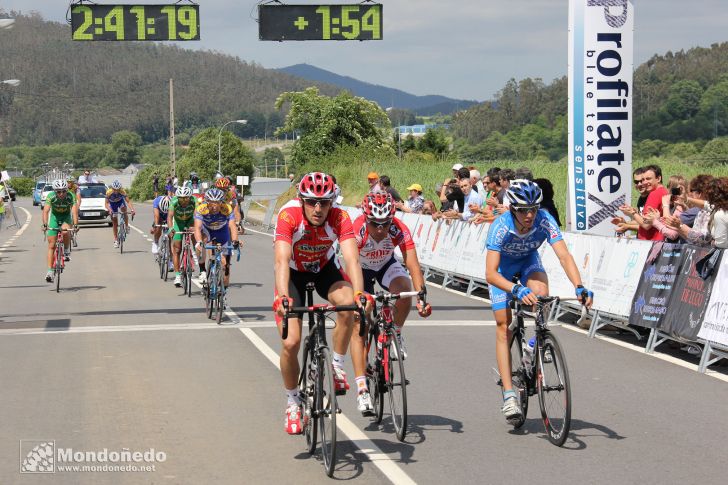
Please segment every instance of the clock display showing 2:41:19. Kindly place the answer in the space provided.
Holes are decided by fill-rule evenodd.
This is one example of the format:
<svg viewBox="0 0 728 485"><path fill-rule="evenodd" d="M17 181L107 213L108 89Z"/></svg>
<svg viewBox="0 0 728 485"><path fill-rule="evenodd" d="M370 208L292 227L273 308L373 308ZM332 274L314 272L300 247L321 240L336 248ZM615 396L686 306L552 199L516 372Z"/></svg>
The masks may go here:
<svg viewBox="0 0 728 485"><path fill-rule="evenodd" d="M72 40L81 41L183 41L200 39L199 5L116 5L74 4L71 9Z"/></svg>

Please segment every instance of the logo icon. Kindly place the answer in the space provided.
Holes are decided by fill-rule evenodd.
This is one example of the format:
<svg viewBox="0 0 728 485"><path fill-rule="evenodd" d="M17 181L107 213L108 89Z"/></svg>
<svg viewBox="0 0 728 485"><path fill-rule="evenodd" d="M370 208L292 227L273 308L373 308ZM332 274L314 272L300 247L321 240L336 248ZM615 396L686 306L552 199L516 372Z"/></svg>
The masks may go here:
<svg viewBox="0 0 728 485"><path fill-rule="evenodd" d="M55 440L20 440L20 454L21 462L20 473L55 473Z"/></svg>

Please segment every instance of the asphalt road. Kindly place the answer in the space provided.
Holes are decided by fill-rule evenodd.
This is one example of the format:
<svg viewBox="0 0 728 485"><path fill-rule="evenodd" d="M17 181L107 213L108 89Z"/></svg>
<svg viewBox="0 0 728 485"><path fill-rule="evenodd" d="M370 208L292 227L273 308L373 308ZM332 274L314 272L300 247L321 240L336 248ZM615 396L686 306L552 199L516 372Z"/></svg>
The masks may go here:
<svg viewBox="0 0 728 485"><path fill-rule="evenodd" d="M0 483L125 484L147 483L222 484L257 483L320 483L326 479L320 460L305 453L303 438L287 436L283 430L284 393L276 361L280 343L272 322L272 238L250 231L244 238L243 257L233 268L227 325L218 326L205 319L203 300L197 291L188 299L169 282L160 281L146 238L151 221L151 206L141 204L130 235L123 256L113 249L111 231L106 227L88 227L79 232L80 245L64 273L59 295L45 280L45 247L40 230L40 212L25 199L18 201L33 217L20 237L16 228L0 232ZM552 446L546 439L534 400L524 429L514 432L500 415L500 391L489 374L495 364L493 315L483 302L431 288L434 315L426 321L414 315L406 330L409 357L407 363L410 425L405 444L397 441L388 416L380 427L357 414L353 394L343 398L336 479L366 483L500 483L525 480L543 483L708 483L725 481L724 437L728 434L728 383L663 360L561 326L552 328L566 350L574 396L572 431L563 449ZM56 448L76 451L162 451L164 460L140 463L154 466L154 471L120 472L60 471L47 475L20 473L22 457L37 444L54 440Z"/></svg>

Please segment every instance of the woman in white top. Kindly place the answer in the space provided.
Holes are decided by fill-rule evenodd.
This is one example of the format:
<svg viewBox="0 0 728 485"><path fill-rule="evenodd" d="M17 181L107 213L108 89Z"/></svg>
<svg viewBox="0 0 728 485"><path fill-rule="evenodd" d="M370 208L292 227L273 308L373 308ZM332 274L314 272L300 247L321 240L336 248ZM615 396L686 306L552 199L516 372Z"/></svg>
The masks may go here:
<svg viewBox="0 0 728 485"><path fill-rule="evenodd" d="M711 234L713 238L713 245L718 248L728 248L728 177L715 178L707 192L709 203L714 207L709 226Z"/></svg>

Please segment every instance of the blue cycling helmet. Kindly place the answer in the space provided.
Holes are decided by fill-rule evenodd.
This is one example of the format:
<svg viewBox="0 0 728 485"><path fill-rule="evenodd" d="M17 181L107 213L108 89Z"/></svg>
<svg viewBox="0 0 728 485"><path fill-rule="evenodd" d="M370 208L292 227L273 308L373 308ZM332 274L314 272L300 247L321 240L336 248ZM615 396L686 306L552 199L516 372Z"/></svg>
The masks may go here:
<svg viewBox="0 0 728 485"><path fill-rule="evenodd" d="M224 200L225 195L223 191L214 187L207 190L205 194L205 200L211 202L220 202Z"/></svg>
<svg viewBox="0 0 728 485"><path fill-rule="evenodd" d="M517 207L521 206L531 207L540 205L543 197L540 187L535 183L529 180L523 179L516 179L511 182L506 194L511 205Z"/></svg>

